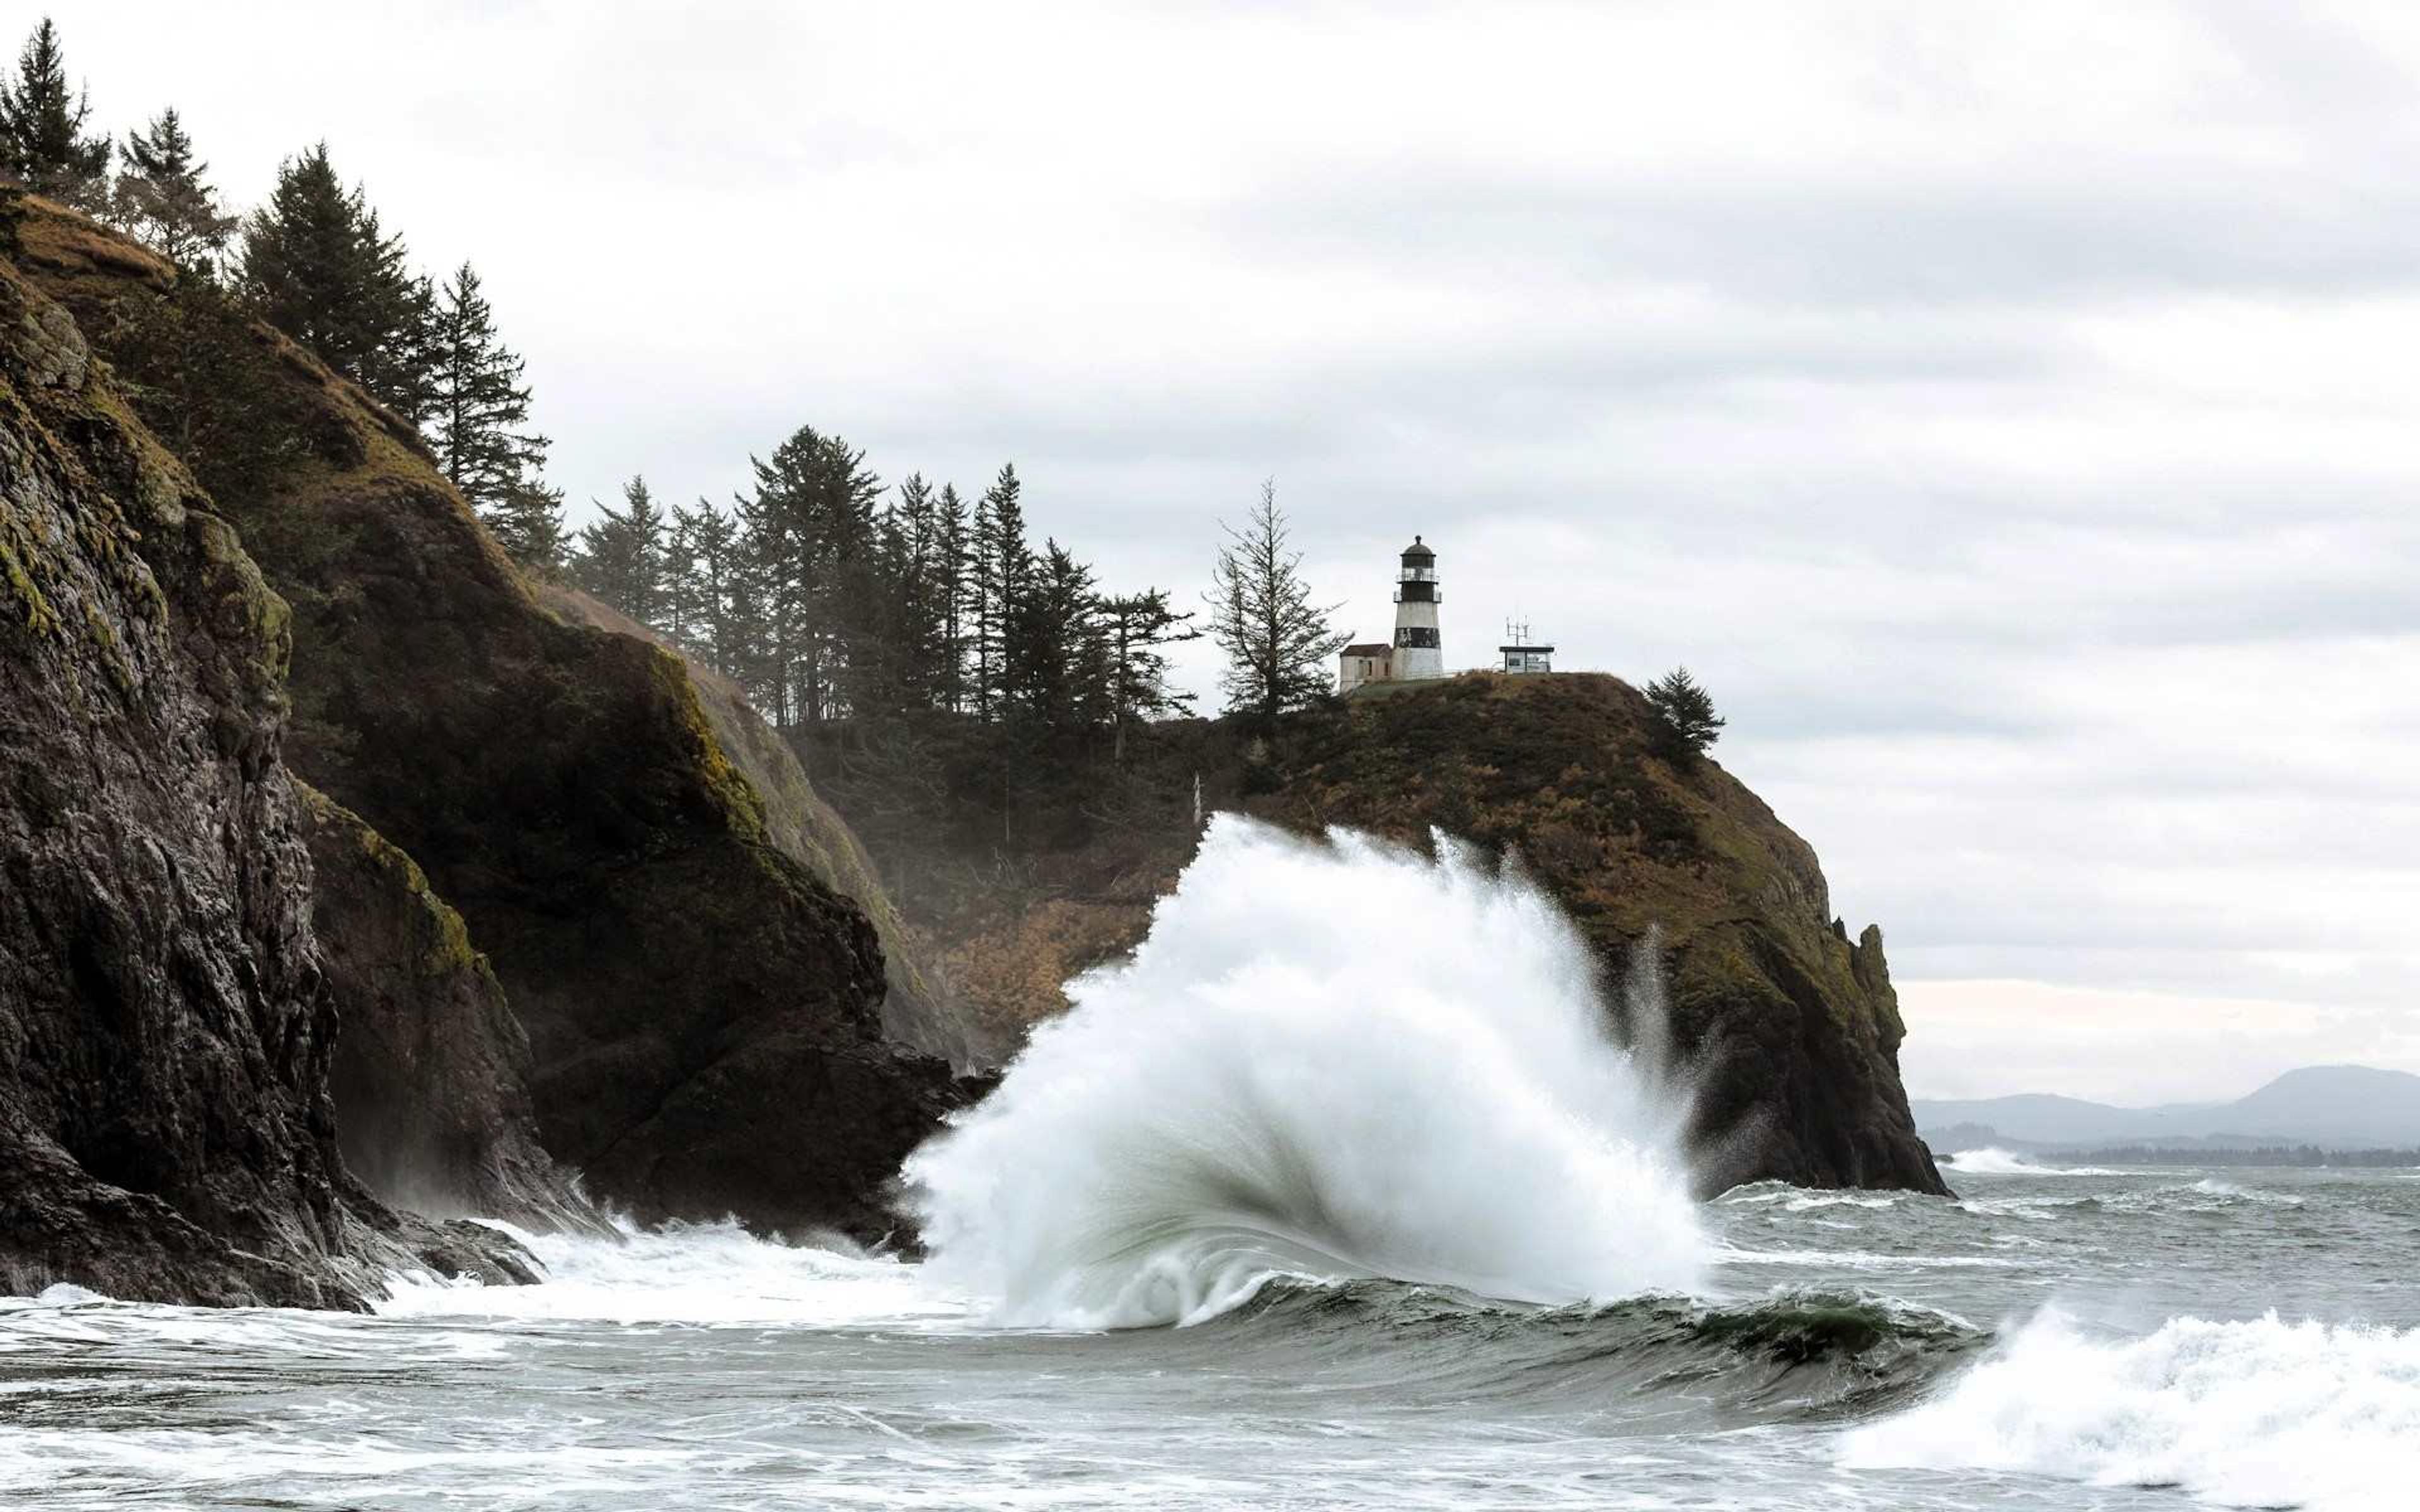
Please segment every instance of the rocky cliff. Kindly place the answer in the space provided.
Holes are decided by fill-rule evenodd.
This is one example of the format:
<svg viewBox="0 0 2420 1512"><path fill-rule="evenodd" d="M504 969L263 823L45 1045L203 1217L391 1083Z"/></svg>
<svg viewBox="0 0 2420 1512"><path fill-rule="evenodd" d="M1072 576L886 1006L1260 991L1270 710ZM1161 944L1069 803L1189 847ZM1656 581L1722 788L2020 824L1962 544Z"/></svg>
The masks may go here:
<svg viewBox="0 0 2420 1512"><path fill-rule="evenodd" d="M132 1299L358 1307L390 1266L425 1263L521 1276L511 1246L388 1211L344 1171L328 1087L337 1018L311 925L311 878L302 802L280 760L290 618L203 490L136 423L69 313L0 264L0 1292L23 1293L66 1280ZM130 256L132 276L163 271Z"/></svg>
<svg viewBox="0 0 2420 1512"><path fill-rule="evenodd" d="M769 1230L835 1227L871 1238L890 1229L882 1190L901 1158L959 1098L946 1063L892 1043L881 1030L886 968L865 912L775 842L766 803L725 748L681 660L645 641L566 622L541 606L431 463L411 429L291 343L244 318L206 287L167 280L154 259L78 217L23 198L0 206L0 234L20 270L63 304L131 385L142 418L216 498L293 617L291 765L416 862L435 894L458 913L527 1031L540 1138L601 1197L644 1218L737 1214Z"/></svg>
<svg viewBox="0 0 2420 1512"><path fill-rule="evenodd" d="M811 771L865 841L950 976L1012 1031L1064 1009L1061 982L1136 944L1196 844L1195 780L1206 807L1234 809L1311 834L1340 824L1424 846L1434 827L1521 858L1591 940L1610 981L1656 938L1669 994L1671 1050L1697 1085L1696 1156L1701 1181L1713 1190L1764 1177L1808 1184L1944 1189L1910 1119L1895 1057L1903 1031L1877 929L1851 937L1833 916L1816 856L1754 795L1710 760L1676 764L1656 752L1652 717L1638 693L1612 677L1571 675L1513 679L1482 675L1399 687L1294 716L1265 733L1236 721L1171 720L1138 736L1122 768L1079 754L1083 813L1020 812L1017 829L1039 839L1007 854L888 786L879 768L842 759L845 733L800 740ZM1405 970L1418 970L1417 947L1383 942L1373 949L1404 950Z"/></svg>
<svg viewBox="0 0 2420 1512"><path fill-rule="evenodd" d="M814 787L790 746L759 716L737 683L682 657L717 741L760 798L771 841L819 879L857 903L875 928L883 961L886 987L880 1011L885 1033L898 1042L946 1059L962 1071L990 1061L999 1047L970 1032L976 1026L945 1001L925 945L894 906L858 838ZM651 640L676 656L682 654L663 637L574 588L545 582L535 589L540 602L567 621Z"/></svg>
<svg viewBox="0 0 2420 1512"><path fill-rule="evenodd" d="M386 1203L426 1214L503 1218L535 1228L604 1228L605 1221L538 1142L527 1039L485 956L473 947L461 918L436 894L412 860L340 804L298 782L304 834L313 863L313 922L341 1026L330 1075L337 1110L339 1146L349 1169Z"/></svg>

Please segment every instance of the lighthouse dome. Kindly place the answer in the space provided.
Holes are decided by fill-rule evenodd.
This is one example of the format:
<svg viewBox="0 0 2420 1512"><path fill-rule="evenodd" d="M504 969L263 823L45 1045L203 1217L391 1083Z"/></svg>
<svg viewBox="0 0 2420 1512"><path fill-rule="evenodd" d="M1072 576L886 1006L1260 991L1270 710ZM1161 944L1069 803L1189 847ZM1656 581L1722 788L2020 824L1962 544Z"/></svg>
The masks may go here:
<svg viewBox="0 0 2420 1512"><path fill-rule="evenodd" d="M1419 536L1416 535L1414 542L1402 552L1402 559L1407 563L1418 561L1434 562L1435 555L1433 549L1426 547Z"/></svg>

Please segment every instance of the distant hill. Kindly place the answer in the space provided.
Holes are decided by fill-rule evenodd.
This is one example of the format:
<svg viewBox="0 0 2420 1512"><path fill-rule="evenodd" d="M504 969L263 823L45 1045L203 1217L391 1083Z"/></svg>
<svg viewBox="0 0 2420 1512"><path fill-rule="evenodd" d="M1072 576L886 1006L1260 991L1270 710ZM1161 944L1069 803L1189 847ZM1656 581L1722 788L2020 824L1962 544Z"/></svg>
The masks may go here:
<svg viewBox="0 0 2420 1512"><path fill-rule="evenodd" d="M1983 1100L1916 1100L1910 1103L1921 1134L1937 1149L1953 1150L1991 1143L2013 1146L2061 1147L2168 1142L2220 1145L2312 1144L2345 1149L2420 1146L2420 1075L2361 1066L2322 1066L2288 1072L2251 1094L2231 1102L2123 1108L2057 1095L2027 1094Z"/></svg>

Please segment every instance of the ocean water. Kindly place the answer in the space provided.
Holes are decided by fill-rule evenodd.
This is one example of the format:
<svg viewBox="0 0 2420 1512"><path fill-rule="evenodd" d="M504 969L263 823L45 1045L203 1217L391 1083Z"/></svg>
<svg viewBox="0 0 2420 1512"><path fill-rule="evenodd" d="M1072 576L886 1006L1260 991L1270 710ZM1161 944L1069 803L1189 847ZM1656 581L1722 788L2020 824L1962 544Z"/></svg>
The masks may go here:
<svg viewBox="0 0 2420 1512"><path fill-rule="evenodd" d="M1953 1170L1957 1199L1756 1185L1694 1203L1678 1141L1688 1078L1652 1041L1617 1045L1580 946L1544 899L1448 848L1434 863L1345 837L1323 848L1222 820L1132 964L1077 984L1077 1011L1042 1033L987 1103L911 1162L902 1180L933 1246L921 1261L762 1241L726 1224L598 1238L527 1235L550 1279L523 1288L402 1276L374 1316L125 1304L66 1288L0 1303L0 1504L96 1508L2411 1508L2420 1496L2420 1171L2072 1168L1972 1151ZM1326 926L1339 896L1409 922L1402 944L1374 956ZM1657 986L1646 969L1613 989L1652 1027Z"/></svg>

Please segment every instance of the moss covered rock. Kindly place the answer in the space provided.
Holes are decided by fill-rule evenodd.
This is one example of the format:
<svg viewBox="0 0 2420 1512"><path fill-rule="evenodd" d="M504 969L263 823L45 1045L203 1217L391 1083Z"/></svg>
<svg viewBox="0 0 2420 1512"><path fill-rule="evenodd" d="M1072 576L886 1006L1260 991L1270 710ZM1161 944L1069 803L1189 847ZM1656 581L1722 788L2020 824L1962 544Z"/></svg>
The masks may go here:
<svg viewBox="0 0 2420 1512"><path fill-rule="evenodd" d="M544 609L427 456L413 429L280 335L242 318L208 289L163 280L96 227L28 200L0 209L18 267L70 310L96 350L132 380L144 418L214 494L292 616L290 764L412 857L485 952L529 1036L541 1139L599 1196L644 1218L737 1214L764 1228L888 1231L883 1188L905 1154L958 1099L945 1062L891 1043L882 1029L887 968L866 912L779 843L768 804L734 761L680 658L644 640L566 621ZM689 1174L701 1165L758 1173L703 1188ZM785 1097L735 1100L740 1086L789 1088ZM772 1170L756 1158L768 1147L796 1164Z"/></svg>
<svg viewBox="0 0 2420 1512"><path fill-rule="evenodd" d="M313 868L313 920L341 1025L330 1077L347 1167L385 1202L428 1215L502 1217L530 1227L604 1230L607 1222L540 1145L529 1086L530 1056L526 1035L459 915L439 897L411 858L332 798L298 783Z"/></svg>
<svg viewBox="0 0 2420 1512"><path fill-rule="evenodd" d="M386 1210L345 1172L328 1086L337 1022L311 923L311 872L298 793L280 760L290 618L203 490L136 423L66 311L0 262L0 1292L23 1293L66 1281L126 1299L357 1307L381 1288L388 1269L442 1262L499 1277L526 1276L515 1246L488 1231L451 1230Z"/></svg>

